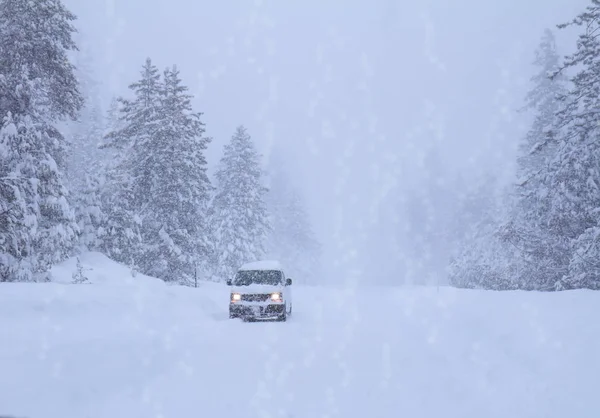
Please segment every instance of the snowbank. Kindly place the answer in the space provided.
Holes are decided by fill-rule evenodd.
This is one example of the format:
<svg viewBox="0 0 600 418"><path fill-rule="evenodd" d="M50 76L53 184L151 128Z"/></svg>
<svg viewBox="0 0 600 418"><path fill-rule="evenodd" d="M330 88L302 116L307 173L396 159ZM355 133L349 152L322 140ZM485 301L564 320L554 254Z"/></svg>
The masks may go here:
<svg viewBox="0 0 600 418"><path fill-rule="evenodd" d="M132 285L155 286L165 286L165 282L159 279L150 277L139 273L135 273L135 278L129 267L117 263L101 253L95 252L86 252L77 257L73 257L60 264L53 267L51 271L53 282L66 284L73 282L72 274L77 271L77 258L81 263L84 275L88 278L91 283L106 285Z"/></svg>
<svg viewBox="0 0 600 418"><path fill-rule="evenodd" d="M244 323L227 319L228 287L214 283L202 283L198 289L165 285L141 275L130 281L130 271L97 254L87 254L80 259L90 270L91 285L67 285L76 262L71 260L53 270L58 283L38 284L0 284L0 396L0 413L33 418L104 417L185 417L242 415L246 417L388 417L392 416L462 418L543 418L597 418L600 414L596 391L600 384L600 321L600 293L588 291L548 293L470 291L447 288L324 288L295 286L294 316L286 323Z"/></svg>

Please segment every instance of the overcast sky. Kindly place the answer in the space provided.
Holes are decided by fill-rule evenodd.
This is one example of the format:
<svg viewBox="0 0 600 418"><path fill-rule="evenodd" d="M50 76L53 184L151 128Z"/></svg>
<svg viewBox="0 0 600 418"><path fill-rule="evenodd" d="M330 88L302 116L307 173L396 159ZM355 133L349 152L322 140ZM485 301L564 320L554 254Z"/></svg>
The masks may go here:
<svg viewBox="0 0 600 418"><path fill-rule="evenodd" d="M571 19L586 7L588 0L454 0L272 1L231 0L220 2L201 0L64 0L79 17L78 26L91 47L107 101L112 95L127 94L127 85L138 78L140 67L148 55L161 69L176 63L195 97L196 110L203 112L208 134L214 138L207 157L213 165L238 124L245 124L267 159L272 141L278 142L288 153L290 169L306 196L315 229L325 246L326 274L347 274L353 266L368 264L382 248L364 246L361 236L369 218L381 216L377 206L387 192L425 183L427 168L419 168L419 151L433 146L450 172L458 170L477 178L483 170L508 179L512 172L515 146L525 127L526 117L517 113L532 74L532 56L544 29ZM565 54L574 47L573 32L561 31L556 34ZM386 234L393 233L386 225L387 219L376 219ZM355 251L354 262L347 256Z"/></svg>

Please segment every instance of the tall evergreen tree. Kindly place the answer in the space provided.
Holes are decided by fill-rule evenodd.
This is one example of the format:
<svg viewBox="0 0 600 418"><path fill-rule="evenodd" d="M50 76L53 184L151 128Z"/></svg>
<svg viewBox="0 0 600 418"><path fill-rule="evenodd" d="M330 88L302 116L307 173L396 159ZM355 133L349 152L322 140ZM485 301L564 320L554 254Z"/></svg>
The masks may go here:
<svg viewBox="0 0 600 418"><path fill-rule="evenodd" d="M67 52L77 48L72 38L74 15L58 0L40 0L33 4L27 0L1 0L0 5L0 115L2 122L0 130L0 193L2 226L0 226L0 252L2 259L0 270L0 281L48 279L48 271L52 264L63 260L71 251L76 239L77 227L69 201L68 191L64 184L65 152L66 140L56 127L58 121L69 117L75 119L83 103L72 64L67 60Z"/></svg>
<svg viewBox="0 0 600 418"><path fill-rule="evenodd" d="M600 83L600 42L596 36L600 23L600 0L592 0L592 5L569 23L558 26L563 28L573 25L582 26L584 30L577 43L577 51L560 64L555 49L553 37L547 30L537 53L536 62L542 69L534 79L535 86L528 96L528 106L537 111L534 123L525 141L519 164L521 178L515 195L516 201L509 221L500 228L482 234L486 239L470 246L484 248L485 255L475 260L484 262L478 264L468 260L462 263L473 268L483 264L488 267L487 271L498 277L494 279L500 286L484 283L482 287L501 288L519 288L539 290L557 290L579 288L600 289L600 248L598 241L600 229L600 149L598 116ZM565 86L566 70L577 66L581 69L570 79L572 86L569 90ZM506 255L500 263L493 263L503 251ZM477 277L483 277L485 272L475 271Z"/></svg>
<svg viewBox="0 0 600 418"><path fill-rule="evenodd" d="M71 191L75 192L86 187L86 174L96 178L101 172L103 159L98 157L100 153L98 147L102 143L103 127L104 123L101 99L101 84L97 79L94 69L94 62L89 45L82 41L79 45L79 52L73 58L79 88L84 99L84 103L77 119L68 124L65 135L70 140L68 157L67 175Z"/></svg>
<svg viewBox="0 0 600 418"><path fill-rule="evenodd" d="M508 220L502 227L501 232L502 238L520 250L513 260L514 264L519 264L521 277L517 278L523 288L549 290L557 286L565 274L568 261L568 245L562 237L559 231L550 227L550 212L552 208L550 185L548 174L558 148L557 115L561 107L560 99L566 92L566 77L562 74L552 77L560 65L560 60L552 31L546 30L535 54L534 64L540 69L532 78L533 87L526 97L526 109L535 112L532 126L521 145L521 154L518 160L518 182L514 192L515 204Z"/></svg>
<svg viewBox="0 0 600 418"><path fill-rule="evenodd" d="M600 40L597 35L600 28L600 0L591 0L591 5L569 23L561 24L559 28L574 26L582 27L583 31L579 36L576 51L567 57L556 74L557 76L567 69L580 67L571 80L573 87L561 97L563 108L558 115L559 127L565 132L560 135L561 140L549 174L551 207L549 223L551 229L566 239L570 244L569 270L563 283L564 288L587 288L600 289L600 246L597 241L600 234L600 117L598 111L600 104Z"/></svg>
<svg viewBox="0 0 600 418"><path fill-rule="evenodd" d="M116 158L106 173L106 183L102 191L102 205L105 209L107 220L104 241L104 253L119 262L141 266L145 252L142 246L141 224L142 220L139 207L148 200L149 182L152 176L145 164L152 156L145 151L144 146L155 133L159 122L161 90L159 70L148 57L141 71L141 79L128 86L134 93L134 99L116 98L119 105L119 119L106 134L101 149L109 149ZM141 161L139 155L144 156Z"/></svg>
<svg viewBox="0 0 600 418"><path fill-rule="evenodd" d="M207 175L207 163L204 153L211 139L204 136L206 126L200 121L201 113L194 113L191 104L192 96L187 93L188 88L182 85L178 69L174 67L164 71L164 84L161 90L160 121L155 132L146 138L139 149L144 153L134 154L137 161L144 161L144 167L151 177L143 180L148 186L145 197L140 196L141 214L143 221L142 235L147 249L142 267L145 273L168 280L186 281L191 279L196 265L207 268L208 252L207 224L206 220L212 187Z"/></svg>
<svg viewBox="0 0 600 418"><path fill-rule="evenodd" d="M16 161L19 155L16 139L18 135L17 127L10 112L4 118L0 132L0 282L11 281L27 281L32 280L35 266L35 261L32 252L35 222L32 218L34 199L34 184L27 182L21 172L17 171L17 167L9 165L12 161Z"/></svg>
<svg viewBox="0 0 600 418"><path fill-rule="evenodd" d="M200 113L194 113L191 104L192 96L187 93L188 88L183 85L176 67L164 71L162 80L154 65L148 59L142 71L142 79L129 87L135 92L135 100L119 99L121 116L114 129L106 135L107 144L103 146L122 151L123 158L109 172L104 202L110 215L108 235L112 240L106 250L120 262L133 263L143 273L171 281L186 281L192 278L195 266L204 267L208 264L208 254L206 232L207 226L206 219L212 187L207 175L207 164L204 153L211 139L204 136L205 130Z"/></svg>
<svg viewBox="0 0 600 418"><path fill-rule="evenodd" d="M141 77L138 81L129 85L129 89L133 91L135 96L133 100L120 97L116 98L120 106L119 110L121 123L118 129L108 132L105 137L106 141L102 148L113 148L126 151L140 147L143 142L154 133L160 114L161 83L159 69L152 63L151 58L147 58L140 73Z"/></svg>
<svg viewBox="0 0 600 418"><path fill-rule="evenodd" d="M111 137L118 132L122 132L127 123L124 119L121 113L122 108L121 103L122 98L118 97L113 97L110 101L102 119L103 133L98 147L103 151L100 155L103 159L101 163L103 177L105 177L117 167L124 156L123 150L125 147L121 147L114 143Z"/></svg>
<svg viewBox="0 0 600 418"><path fill-rule="evenodd" d="M102 141L104 125L100 93L101 85L96 79L93 60L89 46L83 41L79 53L75 55L74 59L79 86L85 101L79 118L67 128L70 139L67 175L77 222L79 227L79 240L80 248L84 250L101 250L103 246L103 238L106 216L103 211L100 194L103 186L107 159L107 150L98 148Z"/></svg>
<svg viewBox="0 0 600 418"><path fill-rule="evenodd" d="M402 253L397 256L403 258L405 269L402 273L406 282L414 284L428 284L439 283L447 265L450 250L447 235L449 228L450 218L448 214L452 209L453 197L449 190L449 185L446 180L447 170L444 159L439 150L440 143L437 141L429 144L429 148L421 154L416 156L418 163L413 175L417 176L422 180L416 185L405 187L402 191L404 197L401 207L396 208L402 220L400 224L401 230L396 229L395 234L402 236L404 247Z"/></svg>
<svg viewBox="0 0 600 418"><path fill-rule="evenodd" d="M231 278L237 269L244 263L262 258L265 253L265 244L270 228L265 200L267 189L263 184L260 157L245 127L239 126L229 142L224 148L224 153L216 173L217 193L212 202L210 213L211 230L213 243L212 250L212 258L213 274L221 280Z"/></svg>
<svg viewBox="0 0 600 418"><path fill-rule="evenodd" d="M288 215L285 221L285 229L279 229L279 235L283 244L279 249L279 254L278 258L282 260L288 268L293 277L300 283L312 284L323 283L319 276L320 271L321 253L321 245L317 240L310 223L309 215L306 210L301 194L297 189L292 189L289 194L285 202L282 212Z"/></svg>
<svg viewBox="0 0 600 418"><path fill-rule="evenodd" d="M457 237L457 250L452 253L448 271L448 279L450 284L457 287L470 288L480 288L500 290L517 289L521 288L518 278L517 270L520 266L514 262L516 248L503 239L500 229L510 205L506 201L505 191L499 188L496 179L490 175L483 175L478 182L472 184L470 189L465 190L460 203L455 213L455 223L451 229L453 235Z"/></svg>
<svg viewBox="0 0 600 418"><path fill-rule="evenodd" d="M266 199L269 216L270 231L266 245L267 257L279 260L285 267L291 277L302 283L318 283L319 279L321 255L321 246L315 236L300 192L291 181L284 167L285 163L280 152L276 150L271 155L268 182L269 192Z"/></svg>
<svg viewBox="0 0 600 418"><path fill-rule="evenodd" d="M101 197L103 176L99 175L92 175L86 173L84 177L85 185L77 189L77 193L73 199L75 207L75 215L79 229L79 250L98 251L104 250L104 238L106 231L107 216L102 205Z"/></svg>
<svg viewBox="0 0 600 418"><path fill-rule="evenodd" d="M478 288L498 290L523 289L523 283L519 280L522 275L520 271L521 264L512 262L518 255L518 249L502 238L498 228L503 215L501 208L491 208L484 218L475 222L465 235L459 252L453 256L449 268L449 281L451 285L464 288Z"/></svg>
<svg viewBox="0 0 600 418"><path fill-rule="evenodd" d="M55 122L66 117L76 118L83 103L83 99L78 89L73 65L67 60L67 51L78 50L72 38L75 29L72 23L77 17L67 10L60 0L39 0L34 4L27 0L1 0L0 5L0 30L2 54L0 58L3 91L1 109L5 116L9 111L15 116L27 114L39 119Z"/></svg>

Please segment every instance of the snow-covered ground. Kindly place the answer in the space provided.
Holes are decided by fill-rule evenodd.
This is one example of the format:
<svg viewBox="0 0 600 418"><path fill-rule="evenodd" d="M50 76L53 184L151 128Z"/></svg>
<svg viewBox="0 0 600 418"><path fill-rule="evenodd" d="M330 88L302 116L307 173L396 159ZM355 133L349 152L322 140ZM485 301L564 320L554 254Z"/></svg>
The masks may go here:
<svg viewBox="0 0 600 418"><path fill-rule="evenodd" d="M93 284L0 284L0 414L31 418L270 417L308 418L327 417L425 417L490 418L494 417L595 418L600 417L600 293L577 291L548 294L535 293L462 291L457 289L295 287L294 316L286 323L244 323L227 319L228 288L214 284L203 284L198 289L167 286L157 280L141 276L131 279L130 271L97 254L86 254L81 259ZM60 281L69 282L76 263L71 260L53 271Z"/></svg>

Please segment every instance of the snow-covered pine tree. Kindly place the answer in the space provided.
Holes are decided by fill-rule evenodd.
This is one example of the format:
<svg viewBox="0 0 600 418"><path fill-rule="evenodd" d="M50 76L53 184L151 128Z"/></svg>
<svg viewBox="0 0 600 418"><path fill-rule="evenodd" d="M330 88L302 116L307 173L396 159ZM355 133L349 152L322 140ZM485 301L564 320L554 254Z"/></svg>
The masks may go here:
<svg viewBox="0 0 600 418"><path fill-rule="evenodd" d="M142 78L128 86L134 93L135 99L128 99L121 97L116 98L120 108L120 122L118 129L108 132L105 137L106 142L101 148L112 148L125 151L139 147L141 142L153 134L157 126L160 110L160 98L162 89L159 70L148 57L140 73Z"/></svg>
<svg viewBox="0 0 600 418"><path fill-rule="evenodd" d="M121 118L121 105L118 97L113 97L109 103L103 119L103 133L99 147L101 149L106 152L101 154L104 158L103 165L105 174L113 169L117 166L123 154L119 148L111 145L112 140L105 139L113 132L121 132L125 126L126 122Z"/></svg>
<svg viewBox="0 0 600 418"><path fill-rule="evenodd" d="M99 158L101 154L99 147L102 141L104 125L101 95L101 83L97 80L94 68L94 62L90 48L87 42L83 41L79 44L79 52L74 55L73 61L75 66L79 89L84 99L84 103L77 120L69 124L68 128L70 141L68 167L67 174L71 191L75 193L87 187L86 173L96 178L101 174L103 158Z"/></svg>
<svg viewBox="0 0 600 418"><path fill-rule="evenodd" d="M141 71L141 79L128 86L134 93L134 99L118 98L119 108L119 119L106 134L101 149L108 149L115 157L120 156L111 165L106 174L106 181L102 191L102 203L107 219L103 245L104 253L115 260L129 265L133 263L143 270L144 252L141 233L142 219L139 211L143 203L153 196L148 196L150 173L145 166L146 158L142 161L137 158L145 153L144 146L156 131L160 112L160 100L162 87L160 83L160 72L148 57ZM152 157L146 153L147 159Z"/></svg>
<svg viewBox="0 0 600 418"><path fill-rule="evenodd" d="M300 283L311 284L323 283L319 278L321 257L321 244L318 242L311 226L309 216L306 210L302 196L298 190L294 188L290 192L285 204L284 211L287 215L286 224L286 228L283 232L288 245L281 249L288 247L286 252L280 251L279 257L295 279Z"/></svg>
<svg viewBox="0 0 600 418"><path fill-rule="evenodd" d="M4 118L0 131L0 282L13 281L27 281L32 280L33 268L32 246L34 221L29 215L32 211L30 207L34 197L34 185L25 181L20 172L16 170L16 166L11 166L10 162L15 161L18 156L18 148L14 147L18 132L10 111Z"/></svg>
<svg viewBox="0 0 600 418"><path fill-rule="evenodd" d="M453 193L455 197L455 201L451 209L450 220L447 231L453 245L454 251L450 254L453 258L473 233L479 223L486 218L486 215L493 206L493 197L491 192L493 187L497 187L496 181L488 174L482 174L477 171L475 172L457 172L455 176L451 181ZM479 179L476 183L472 179Z"/></svg>
<svg viewBox="0 0 600 418"><path fill-rule="evenodd" d="M478 288L500 290L520 289L521 285L518 281L518 271L519 265L513 262L515 255L516 248L504 239L500 231L507 212L510 207L507 203L504 189L499 188L495 177L490 174L478 175L479 181L470 185L461 195L460 205L456 208L454 225L450 229L451 234L457 238L456 249L452 254L448 269L448 279L451 286L466 288Z"/></svg>
<svg viewBox="0 0 600 418"><path fill-rule="evenodd" d="M103 241L107 219L101 200L102 184L102 173L94 174L94 175L86 173L84 176L85 185L78 188L74 200L75 210L75 214L79 229L79 244L81 250L95 251L99 251L104 248Z"/></svg>
<svg viewBox="0 0 600 418"><path fill-rule="evenodd" d="M549 172L551 164L556 154L558 145L558 136L556 132L557 114L562 105L558 99L566 93L566 77L562 74L551 77L558 69L560 62L553 32L547 28L544 32L540 45L535 52L534 64L540 69L532 78L533 87L526 96L526 108L535 112L532 126L521 144L518 162L518 180L514 192L515 205L501 231L502 238L520 250L512 262L520 264L519 271L522 276L516 279L524 289L551 290L566 272L569 254L564 240L556 229L551 229L549 216L551 210Z"/></svg>
<svg viewBox="0 0 600 418"><path fill-rule="evenodd" d="M103 211L100 194L105 180L105 165L107 161L107 150L98 148L102 141L104 125L100 93L101 85L96 79L93 69L94 65L89 46L84 41L80 48L80 53L75 55L76 74L79 81L79 86L85 101L78 120L70 128L71 141L69 153L68 177L76 219L79 227L79 245L82 250L100 250L104 247L102 241L105 229L106 216Z"/></svg>
<svg viewBox="0 0 600 418"><path fill-rule="evenodd" d="M206 233L208 206L212 189L207 173L207 162L204 154L211 138L204 136L205 128L200 118L202 114L193 112L191 101L192 97L180 78L178 69L174 67L164 71L164 80L160 97L160 119L155 132L143 138L132 156L147 170L145 196L138 196L143 223L142 233L145 251L144 262L141 266L143 273L169 281L189 283L193 280L195 266L206 267L208 259L208 239Z"/></svg>
<svg viewBox="0 0 600 418"><path fill-rule="evenodd" d="M267 207L269 215L270 232L266 244L267 257L281 262L292 277L300 283L319 283L319 279L321 255L321 246L315 236L311 226L309 216L305 208L303 199L299 191L292 182L284 167L285 163L281 154L276 150L271 155L268 182L269 192L266 197Z"/></svg>
<svg viewBox="0 0 600 418"><path fill-rule="evenodd" d="M517 249L505 241L499 233L499 221L502 217L501 208L490 208L486 217L478 221L467 232L458 253L453 256L448 268L449 281L452 286L463 288L473 288L497 290L506 290L521 289L523 284L518 281L521 274L519 270L520 264L512 262L512 259L518 255Z"/></svg>
<svg viewBox="0 0 600 418"><path fill-rule="evenodd" d="M402 219L395 232L403 242L403 252L396 257L401 258L406 269L402 272L405 282L415 284L437 284L442 280L448 260L450 249L448 234L451 219L449 213L452 209L454 196L450 191L446 179L448 170L439 149L440 142L430 142L426 150L414 156L418 163L413 175L420 177L421 181L414 185L405 186L401 192L405 195L402 204L395 208Z"/></svg>
<svg viewBox="0 0 600 418"><path fill-rule="evenodd" d="M591 5L569 23L561 24L559 28L578 26L582 28L577 44L577 50L571 55L567 56L556 75L574 67L579 69L571 79L573 87L561 97L564 108L558 113L559 127L565 132L560 134L557 156L554 160L549 174L551 207L549 221L549 225L553 233L559 234L570 243L569 272L557 286L561 288L585 288L600 289L600 247L598 240L600 233L600 117L598 111L600 104L600 40L597 35L600 28L600 0L591 0Z"/></svg>
<svg viewBox="0 0 600 418"><path fill-rule="evenodd" d="M74 15L58 0L39 0L34 5L28 0L1 0L0 5L0 117L2 121L0 139L0 198L3 220L8 221L0 229L0 252L2 256L1 281L30 280L47 280L50 266L64 259L70 252L76 240L77 227L68 199L68 191L64 184L65 150L66 141L55 125L58 121L69 117L75 119L83 103L73 68L67 58L67 51L77 49L72 39Z"/></svg>
<svg viewBox="0 0 600 418"><path fill-rule="evenodd" d="M75 284L90 284L89 278L85 275L83 265L82 265L79 257L77 257L76 262L76 270L72 275L72 283Z"/></svg>
<svg viewBox="0 0 600 418"><path fill-rule="evenodd" d="M239 126L224 150L216 175L217 192L212 202L210 213L211 231L213 244L212 253L212 267L213 275L222 280L230 279L242 264L264 257L266 239L270 229L265 200L265 196L268 190L263 184L260 157L245 127Z"/></svg>

